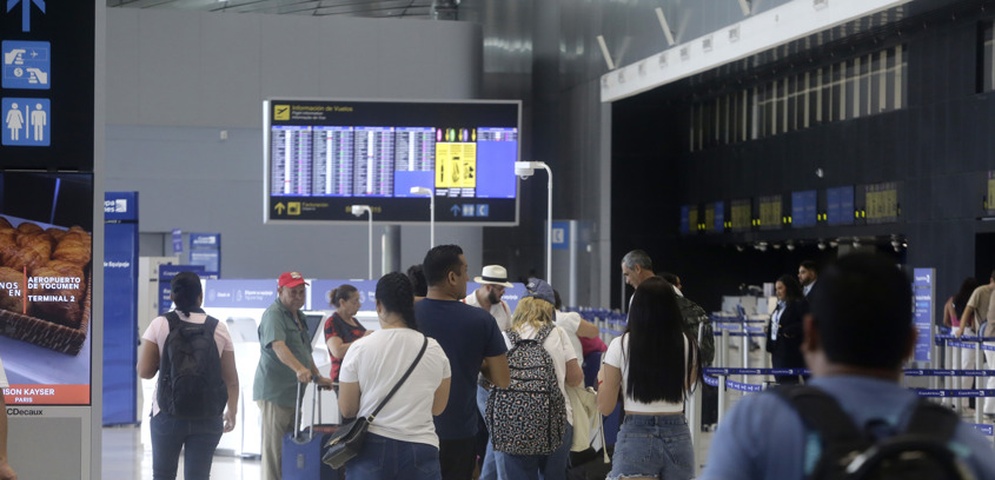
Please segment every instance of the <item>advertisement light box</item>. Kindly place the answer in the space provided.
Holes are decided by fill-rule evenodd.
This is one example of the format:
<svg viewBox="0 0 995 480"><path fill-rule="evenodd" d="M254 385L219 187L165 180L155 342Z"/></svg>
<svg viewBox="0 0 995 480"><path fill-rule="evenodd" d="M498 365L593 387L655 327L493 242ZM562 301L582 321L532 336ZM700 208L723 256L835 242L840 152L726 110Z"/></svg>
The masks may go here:
<svg viewBox="0 0 995 480"><path fill-rule="evenodd" d="M430 193L435 199L435 221L443 223L471 225L515 225L518 221L518 180L514 173L514 162L521 158L521 103L517 101L384 101L271 99L264 102L265 222L305 221L366 222L369 218L366 209L354 216L352 205L368 206L375 222L417 223L430 221Z"/></svg>
<svg viewBox="0 0 995 480"><path fill-rule="evenodd" d="M91 174L2 172L0 177L0 256L0 356L10 387L3 391L8 405L90 405L92 256L93 206L93 178Z"/></svg>

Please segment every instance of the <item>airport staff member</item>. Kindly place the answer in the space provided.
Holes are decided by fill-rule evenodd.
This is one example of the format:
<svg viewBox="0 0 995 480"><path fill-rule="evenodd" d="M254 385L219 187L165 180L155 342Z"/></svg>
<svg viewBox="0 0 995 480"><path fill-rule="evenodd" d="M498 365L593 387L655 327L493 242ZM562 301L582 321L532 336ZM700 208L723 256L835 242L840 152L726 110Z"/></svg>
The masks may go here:
<svg viewBox="0 0 995 480"><path fill-rule="evenodd" d="M319 386L330 387L332 383L329 378L321 376L312 359L312 346L303 311L307 284L300 272L283 272L278 279L278 297L263 314L258 330L260 345L260 358L255 375L253 390L253 398L260 408L262 424L262 480L281 480L282 440L286 434L295 430L295 412L298 384L311 382L315 377Z"/></svg>

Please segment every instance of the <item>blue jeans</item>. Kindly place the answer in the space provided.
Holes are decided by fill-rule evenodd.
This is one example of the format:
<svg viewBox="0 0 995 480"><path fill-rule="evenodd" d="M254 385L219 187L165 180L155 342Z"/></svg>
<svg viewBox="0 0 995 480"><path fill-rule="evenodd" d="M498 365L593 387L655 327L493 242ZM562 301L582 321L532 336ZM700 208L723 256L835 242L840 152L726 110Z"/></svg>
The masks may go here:
<svg viewBox="0 0 995 480"><path fill-rule="evenodd" d="M694 478L694 457L689 428L683 415L636 415L628 414L625 418L618 435L612 460L612 469L607 479L613 480L625 477L648 477L672 480L684 480Z"/></svg>
<svg viewBox="0 0 995 480"><path fill-rule="evenodd" d="M431 445L397 440L388 438L368 432L361 453L346 465L346 477L350 480L375 480L386 479L409 480L440 480L441 476L439 449Z"/></svg>
<svg viewBox="0 0 995 480"><path fill-rule="evenodd" d="M488 438L485 455L481 462L481 466L479 480L498 480L496 461L495 463L493 446L488 435ZM489 391L478 385L477 388L477 397L476 397L478 409L482 417L486 419L486 406L489 395Z"/></svg>
<svg viewBox="0 0 995 480"><path fill-rule="evenodd" d="M221 417L210 419L197 419L193 420L176 418L165 412L160 412L150 420L153 461L153 480L172 480L176 478L181 448L184 452L184 478L191 480L209 479L213 455L223 433L223 421Z"/></svg>
<svg viewBox="0 0 995 480"><path fill-rule="evenodd" d="M494 451L495 462L497 466L498 478L502 480L518 480L522 479L537 480L541 478L545 480L566 480L566 472L573 435L573 428L568 422L562 445L552 453L548 455L513 455L498 451Z"/></svg>

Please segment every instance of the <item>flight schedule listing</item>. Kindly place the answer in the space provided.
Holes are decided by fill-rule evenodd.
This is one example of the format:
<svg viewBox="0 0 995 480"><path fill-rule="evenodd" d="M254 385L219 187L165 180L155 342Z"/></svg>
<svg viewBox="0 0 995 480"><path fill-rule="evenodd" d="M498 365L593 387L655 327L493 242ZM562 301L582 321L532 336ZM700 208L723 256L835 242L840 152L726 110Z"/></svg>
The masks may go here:
<svg viewBox="0 0 995 480"><path fill-rule="evenodd" d="M274 124L270 130L270 195L301 197L410 197L412 186L432 187L435 196L453 198L515 198L516 188L513 166L518 150L518 128L453 127L284 125Z"/></svg>

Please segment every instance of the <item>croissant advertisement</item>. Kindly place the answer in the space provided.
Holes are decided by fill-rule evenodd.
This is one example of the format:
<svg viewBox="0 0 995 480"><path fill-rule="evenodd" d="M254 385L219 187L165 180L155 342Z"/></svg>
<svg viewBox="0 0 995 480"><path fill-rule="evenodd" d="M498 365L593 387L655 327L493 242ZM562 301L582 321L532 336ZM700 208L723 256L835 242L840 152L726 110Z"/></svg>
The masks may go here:
<svg viewBox="0 0 995 480"><path fill-rule="evenodd" d="M0 176L0 356L10 387L3 391L8 405L90 405L90 334L93 208L93 183L91 174L73 174L2 172Z"/></svg>

